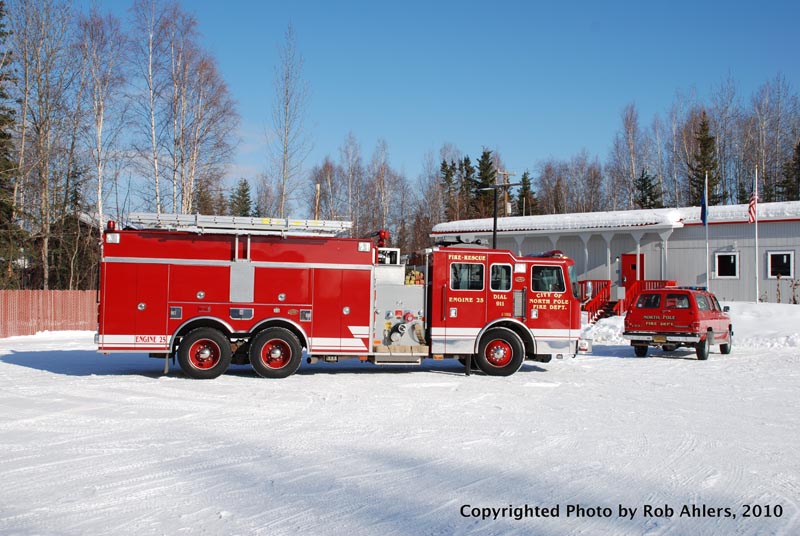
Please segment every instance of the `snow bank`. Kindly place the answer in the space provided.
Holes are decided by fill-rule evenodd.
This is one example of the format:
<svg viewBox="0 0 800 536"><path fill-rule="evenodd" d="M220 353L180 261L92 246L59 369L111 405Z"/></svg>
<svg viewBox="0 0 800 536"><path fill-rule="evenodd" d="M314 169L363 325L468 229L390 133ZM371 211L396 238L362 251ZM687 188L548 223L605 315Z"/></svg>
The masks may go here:
<svg viewBox="0 0 800 536"><path fill-rule="evenodd" d="M585 329L594 336L594 354L542 364L528 363L512 377L465 376L457 362L433 362L417 368L379 367L356 363L303 365L298 374L283 380L265 380L242 366L213 381L190 381L178 369L163 377L163 361L136 354L99 355L88 332L46 333L0 341L0 534L110 534L142 536L168 534L328 534L405 536L412 534L800 534L800 458L795 454L800 439L798 330L800 306L731 303L737 342L726 357L713 350L708 361L697 361L692 351L652 352L649 359L638 359L621 337L621 318L606 320ZM528 511L545 507L554 517L514 516ZM759 505L761 517L746 517L747 505Z"/></svg>
<svg viewBox="0 0 800 536"><path fill-rule="evenodd" d="M788 304L751 303L741 302L724 302L731 308L729 312L734 329L734 347L753 348L797 348L800 344L800 306ZM612 317L598 321L595 325L584 326L582 336L593 339L594 343L619 344L629 344L622 336L624 329L624 317Z"/></svg>

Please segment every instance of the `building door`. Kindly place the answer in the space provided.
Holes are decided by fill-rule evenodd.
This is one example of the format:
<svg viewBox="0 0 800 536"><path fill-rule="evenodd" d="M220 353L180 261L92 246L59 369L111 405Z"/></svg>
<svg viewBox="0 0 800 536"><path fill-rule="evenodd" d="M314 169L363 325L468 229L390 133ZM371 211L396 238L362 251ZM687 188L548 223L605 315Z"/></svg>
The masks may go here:
<svg viewBox="0 0 800 536"><path fill-rule="evenodd" d="M637 270L637 265L636 254L621 254L621 279L620 286L625 287L629 287L634 281L645 279L645 273L644 254L639 254L638 267L638 273Z"/></svg>

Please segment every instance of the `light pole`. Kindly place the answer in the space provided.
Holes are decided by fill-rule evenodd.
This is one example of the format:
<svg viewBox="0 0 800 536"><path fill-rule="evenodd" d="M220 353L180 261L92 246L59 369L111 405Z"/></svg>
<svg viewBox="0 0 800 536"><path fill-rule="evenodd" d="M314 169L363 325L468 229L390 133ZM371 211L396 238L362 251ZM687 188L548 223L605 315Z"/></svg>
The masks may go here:
<svg viewBox="0 0 800 536"><path fill-rule="evenodd" d="M505 187L507 193L507 188L521 185L521 183L503 183L488 187L480 188L479 191L485 191L494 190L494 196L493 219L492 244L492 249L496 249L497 230L498 208L498 190ZM506 177L515 175L515 174L503 171L498 171L497 173Z"/></svg>

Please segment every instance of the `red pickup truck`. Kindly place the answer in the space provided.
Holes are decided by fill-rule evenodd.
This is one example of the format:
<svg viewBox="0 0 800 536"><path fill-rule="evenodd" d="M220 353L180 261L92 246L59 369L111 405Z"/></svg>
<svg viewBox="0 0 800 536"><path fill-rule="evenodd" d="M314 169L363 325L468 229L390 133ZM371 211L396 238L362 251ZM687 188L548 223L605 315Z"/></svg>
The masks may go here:
<svg viewBox="0 0 800 536"><path fill-rule="evenodd" d="M650 346L660 346L665 351L671 351L679 347L694 347L699 360L704 360L708 358L710 346L719 344L721 354L729 354L732 346L733 330L727 307L722 308L715 296L703 287L667 287L665 288L646 291L639 295L635 305L627 314L625 318L623 337L631 343L637 356L644 357Z"/></svg>

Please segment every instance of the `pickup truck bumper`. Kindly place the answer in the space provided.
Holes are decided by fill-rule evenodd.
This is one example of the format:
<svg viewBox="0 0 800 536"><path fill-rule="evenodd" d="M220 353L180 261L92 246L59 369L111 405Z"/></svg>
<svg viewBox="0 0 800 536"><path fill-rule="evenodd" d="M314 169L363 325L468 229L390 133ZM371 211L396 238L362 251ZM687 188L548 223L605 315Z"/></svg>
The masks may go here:
<svg viewBox="0 0 800 536"><path fill-rule="evenodd" d="M698 343L701 339L699 334L686 333L666 334L662 333L630 332L625 332L622 337L635 343L639 342L643 344L651 344L688 343Z"/></svg>

